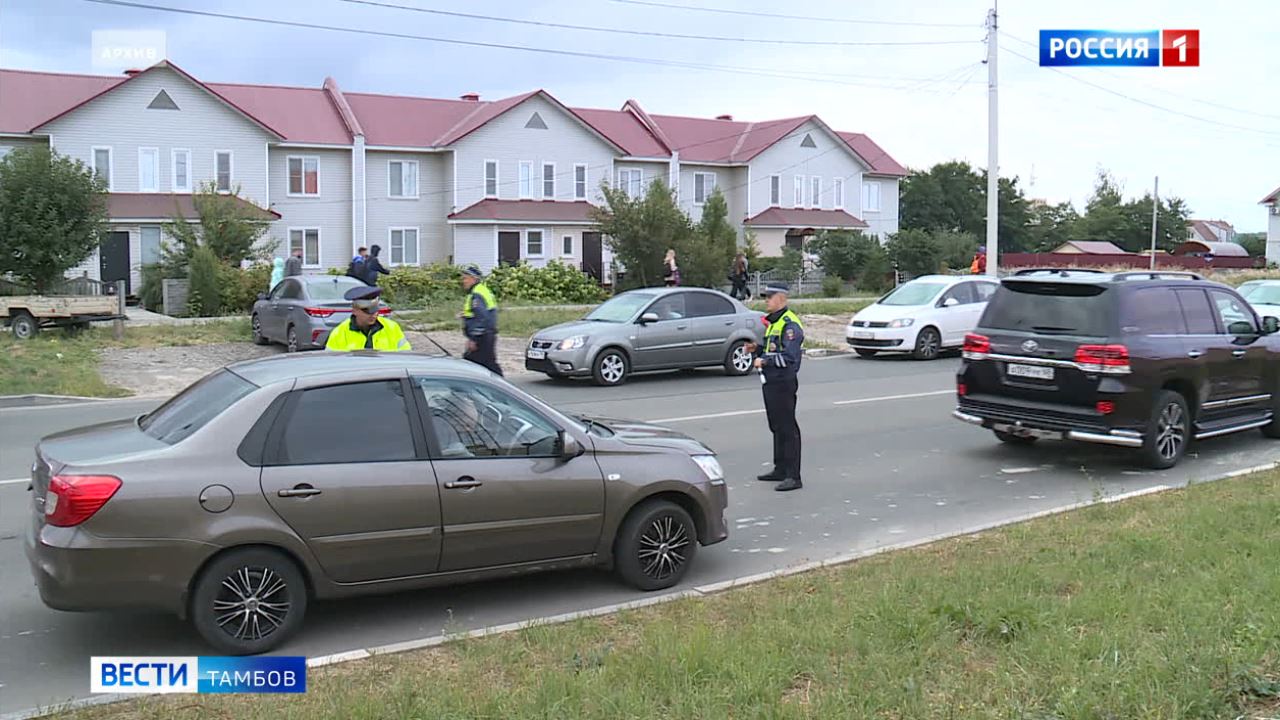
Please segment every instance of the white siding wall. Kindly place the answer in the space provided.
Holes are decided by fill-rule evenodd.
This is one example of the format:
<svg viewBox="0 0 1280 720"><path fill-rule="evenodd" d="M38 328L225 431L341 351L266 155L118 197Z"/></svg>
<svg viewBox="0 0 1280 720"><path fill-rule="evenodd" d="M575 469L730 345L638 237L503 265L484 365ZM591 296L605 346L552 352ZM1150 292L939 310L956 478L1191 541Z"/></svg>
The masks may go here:
<svg viewBox="0 0 1280 720"><path fill-rule="evenodd" d="M869 183L877 183L880 187L880 209L877 213L870 210L864 210L863 215L856 215L866 221L869 227L863 232L878 236L882 242L887 241L890 235L898 232L900 215L899 200L899 182L898 178L868 177L864 180ZM857 189L857 193L861 198L862 188L860 184ZM846 195L850 192L846 188Z"/></svg>
<svg viewBox="0 0 1280 720"><path fill-rule="evenodd" d="M554 162L556 166L556 200L573 200L573 167L575 163L587 163L589 183L588 200L597 200L599 180L611 165L616 150L551 103L539 97L534 97L488 123L455 144L457 167L457 211L484 199L484 162L496 159L499 163L499 199L519 200L519 162L533 162L532 199L542 199L542 162ZM547 126L545 130L524 128L534 112L538 113Z"/></svg>
<svg viewBox="0 0 1280 720"><path fill-rule="evenodd" d="M582 256L582 233L592 231L590 227L577 225L567 226L545 225L458 225L454 227L454 236L456 256L455 261L459 265L475 264L487 272L497 264L497 232L519 232L521 236L521 259L532 267L543 267L553 260L580 269ZM544 246L541 256L528 255L527 235L528 230L543 230ZM571 255L563 255L563 240L566 235L573 238L573 246ZM612 255L604 241L602 256L606 271Z"/></svg>
<svg viewBox="0 0 1280 720"><path fill-rule="evenodd" d="M486 272L497 265L497 244L495 226L489 225L458 225L453 228L454 264L464 266L475 264Z"/></svg>
<svg viewBox="0 0 1280 720"><path fill-rule="evenodd" d="M1270 214L1267 239L1266 258L1269 263L1280 263L1280 215ZM1268 213L1272 209L1268 207Z"/></svg>
<svg viewBox="0 0 1280 720"><path fill-rule="evenodd" d="M233 154L233 184L240 186L242 197L263 205L266 199L266 176L264 144L272 136L206 92L170 70L156 69L125 83L67 115L40 129L50 134L56 150L92 164L92 147L111 146L114 168L112 189L117 192L139 192L139 147L159 148L159 193L172 192L171 149L191 149L193 188L214 179L215 150L231 150ZM178 106L179 110L151 109L147 107L162 89Z"/></svg>
<svg viewBox="0 0 1280 720"><path fill-rule="evenodd" d="M785 246L785 237L786 231L782 229L769 228L755 230L757 244L759 248L760 255L766 257L779 257L783 254L783 250Z"/></svg>
<svg viewBox="0 0 1280 720"><path fill-rule="evenodd" d="M667 162L621 161L617 161L614 166L612 178L608 178L611 186L619 188L618 181L619 172L625 169L640 169L642 174L642 192L647 192L648 186L654 181L659 179L670 186L671 165ZM592 191L593 195L598 195L598 189L601 179L605 179L603 173L591 178Z"/></svg>
<svg viewBox="0 0 1280 720"><path fill-rule="evenodd" d="M838 139L832 137L812 122L805 125L759 155L751 163L751 185L749 215L753 216L769 207L770 194L769 177L778 173L782 178L781 207L788 208L793 207L793 178L798 175L804 176L804 207L814 207L810 202L810 178L818 175L822 180L819 208L829 210L834 209L834 178L843 177L845 184L845 211L861 219L861 181L864 168ZM813 138L816 148L808 148L800 146L807 132Z"/></svg>
<svg viewBox="0 0 1280 720"><path fill-rule="evenodd" d="M281 214L282 219L271 224L270 237L277 241L275 256L288 257L288 228L320 227L321 268L307 270L316 273L330 267L345 268L354 254L352 234L352 153L350 148L330 149L273 147L270 151L270 173L272 209ZM319 157L319 195L314 197L289 197L287 159L291 156Z"/></svg>
<svg viewBox="0 0 1280 720"><path fill-rule="evenodd" d="M447 153L421 153L366 151L367 245L380 244L383 248L384 263L389 263L389 229L393 227L417 227L419 231L419 263L444 262L453 252L446 216L452 203L452 183L450 157ZM390 161L417 161L419 171L418 178L419 196L415 199L389 197L389 165Z"/></svg>
<svg viewBox="0 0 1280 720"><path fill-rule="evenodd" d="M713 173L716 177L716 185L724 195L727 201L729 222L737 228L741 238L741 228L747 207L747 181L748 169L744 167L726 167L698 165L689 163L680 163L680 206L690 217L695 224L701 220L702 205L695 203L695 173Z"/></svg>

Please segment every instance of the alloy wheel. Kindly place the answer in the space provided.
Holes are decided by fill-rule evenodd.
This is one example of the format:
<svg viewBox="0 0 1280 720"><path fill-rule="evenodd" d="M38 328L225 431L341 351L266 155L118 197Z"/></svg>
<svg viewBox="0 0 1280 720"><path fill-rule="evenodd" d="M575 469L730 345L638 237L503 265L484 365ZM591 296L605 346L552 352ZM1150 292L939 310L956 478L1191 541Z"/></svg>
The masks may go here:
<svg viewBox="0 0 1280 720"><path fill-rule="evenodd" d="M1186 415L1182 407L1175 403L1169 403L1162 411L1157 422L1156 445L1157 452L1166 460L1171 460L1177 457L1186 438Z"/></svg>
<svg viewBox="0 0 1280 720"><path fill-rule="evenodd" d="M619 382L622 378L625 372L625 363L621 357L615 354L610 354L601 361L601 375L608 383L613 384Z"/></svg>
<svg viewBox="0 0 1280 720"><path fill-rule="evenodd" d="M656 580L665 579L679 572L687 561L687 548L690 542L690 537L684 524L671 515L662 515L654 520L645 531L640 539L638 555L642 572L647 576Z"/></svg>
<svg viewBox="0 0 1280 720"><path fill-rule="evenodd" d="M740 345L734 348L731 362L736 371L742 373L746 373L751 367L753 359L752 355L746 349L744 345Z"/></svg>
<svg viewBox="0 0 1280 720"><path fill-rule="evenodd" d="M243 566L223 579L212 606L216 625L231 637L240 641L257 641L269 636L283 626L292 606L286 580L269 568L261 566Z"/></svg>
<svg viewBox="0 0 1280 720"><path fill-rule="evenodd" d="M938 355L940 344L940 338L936 332L929 329L924 329L921 333L918 343L917 355L923 359L932 359Z"/></svg>
<svg viewBox="0 0 1280 720"><path fill-rule="evenodd" d="M296 331L293 327L289 327L287 335L287 352L298 352L299 348Z"/></svg>

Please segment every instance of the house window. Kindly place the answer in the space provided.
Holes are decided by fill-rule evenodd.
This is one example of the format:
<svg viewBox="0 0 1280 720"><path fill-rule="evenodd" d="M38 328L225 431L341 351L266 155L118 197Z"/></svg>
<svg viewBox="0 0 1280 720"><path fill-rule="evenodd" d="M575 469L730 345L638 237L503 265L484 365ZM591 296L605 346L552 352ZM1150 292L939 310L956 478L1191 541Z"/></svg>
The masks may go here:
<svg viewBox="0 0 1280 720"><path fill-rule="evenodd" d="M863 212L878 212L881 208L881 188L879 184L875 182L863 182Z"/></svg>
<svg viewBox="0 0 1280 720"><path fill-rule="evenodd" d="M702 204L706 202L713 193L716 185L716 175L713 173L694 173L694 200L695 204Z"/></svg>
<svg viewBox="0 0 1280 720"><path fill-rule="evenodd" d="M319 158L314 156L303 157L299 156L290 156L288 160L288 194L292 196L319 196Z"/></svg>
<svg viewBox="0 0 1280 720"><path fill-rule="evenodd" d="M618 185L630 199L638 199L642 194L643 170L636 168L623 169L618 172Z"/></svg>
<svg viewBox="0 0 1280 720"><path fill-rule="evenodd" d="M844 209L845 205L844 182L843 178L838 177L833 179L833 205L835 209Z"/></svg>
<svg viewBox="0 0 1280 720"><path fill-rule="evenodd" d="M388 163L389 179L389 185L388 196L396 198L418 198L418 161L392 161Z"/></svg>
<svg viewBox="0 0 1280 720"><path fill-rule="evenodd" d="M95 147L92 149L93 155L93 169L95 174L104 181L109 191L111 190L113 181L112 177L113 173L112 150L110 147ZM1 159L5 153L0 153Z"/></svg>
<svg viewBox="0 0 1280 720"><path fill-rule="evenodd" d="M161 230L160 226L141 226L140 231L140 260L142 266L155 265L162 261L162 249Z"/></svg>
<svg viewBox="0 0 1280 720"><path fill-rule="evenodd" d="M781 203L781 176L774 175L769 177L770 197L770 207L780 207Z"/></svg>
<svg viewBox="0 0 1280 720"><path fill-rule="evenodd" d="M544 163L542 167L542 195L543 199L554 200L556 193L556 167L554 163Z"/></svg>
<svg viewBox="0 0 1280 720"><path fill-rule="evenodd" d="M389 242L390 261L392 265L418 265L418 228L391 228Z"/></svg>
<svg viewBox="0 0 1280 720"><path fill-rule="evenodd" d="M175 149L172 152L172 186L174 192L191 192L192 188L191 177L191 150Z"/></svg>
<svg viewBox="0 0 1280 720"><path fill-rule="evenodd" d="M587 195L588 182L587 175L587 165L583 164L578 164L574 166L574 198L577 200L587 200Z"/></svg>
<svg viewBox="0 0 1280 720"><path fill-rule="evenodd" d="M290 228L289 233L289 254L298 249L302 250L303 266L308 267L320 267L320 228Z"/></svg>
<svg viewBox="0 0 1280 720"><path fill-rule="evenodd" d="M139 148L139 192L159 192L159 152L158 148Z"/></svg>
<svg viewBox="0 0 1280 720"><path fill-rule="evenodd" d="M811 184L810 193L810 205L814 208L821 208L821 178L815 176L810 179Z"/></svg>
<svg viewBox="0 0 1280 720"><path fill-rule="evenodd" d="M528 199L532 198L532 178L533 162L521 162L519 165L519 197L522 199Z"/></svg>
<svg viewBox="0 0 1280 720"><path fill-rule="evenodd" d="M794 183L793 203L792 207L797 208L802 208L804 205L804 177L799 175L793 177Z"/></svg>
<svg viewBox="0 0 1280 720"><path fill-rule="evenodd" d="M487 160L484 164L484 190L486 198L499 198L499 193L498 179L499 171L499 163L495 160Z"/></svg>
<svg viewBox="0 0 1280 720"><path fill-rule="evenodd" d="M567 256L573 255L574 250L573 235L564 235L562 238L562 255Z"/></svg>
<svg viewBox="0 0 1280 720"><path fill-rule="evenodd" d="M232 187L232 151L217 151L215 154L215 187L218 192L230 193Z"/></svg>
<svg viewBox="0 0 1280 720"><path fill-rule="evenodd" d="M8 146L0 145L0 160L1 160L14 150L14 146Z"/></svg>
<svg viewBox="0 0 1280 720"><path fill-rule="evenodd" d="M544 232L541 230L528 230L526 233L526 256L538 257L542 256L544 252L543 244L544 238Z"/></svg>

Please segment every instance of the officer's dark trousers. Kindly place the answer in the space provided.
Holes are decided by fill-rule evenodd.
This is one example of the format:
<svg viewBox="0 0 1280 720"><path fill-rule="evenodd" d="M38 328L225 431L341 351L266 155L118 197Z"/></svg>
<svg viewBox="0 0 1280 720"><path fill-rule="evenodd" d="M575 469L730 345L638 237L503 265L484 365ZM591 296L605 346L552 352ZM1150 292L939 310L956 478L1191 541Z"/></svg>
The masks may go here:
<svg viewBox="0 0 1280 720"><path fill-rule="evenodd" d="M762 386L769 428L773 436L773 453L774 471L779 477L801 479L801 434L795 415L798 383L795 377L787 380L770 380Z"/></svg>
<svg viewBox="0 0 1280 720"><path fill-rule="evenodd" d="M463 358L487 368L499 376L503 375L496 358L496 333L489 333L475 340L477 346L475 351L467 350L464 354Z"/></svg>

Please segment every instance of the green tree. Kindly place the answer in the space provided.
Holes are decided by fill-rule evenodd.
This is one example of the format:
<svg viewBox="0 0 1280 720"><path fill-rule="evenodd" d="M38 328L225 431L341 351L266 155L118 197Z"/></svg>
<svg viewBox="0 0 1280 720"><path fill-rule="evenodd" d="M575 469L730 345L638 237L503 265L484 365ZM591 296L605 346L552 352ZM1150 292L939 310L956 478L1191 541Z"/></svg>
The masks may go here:
<svg viewBox="0 0 1280 720"><path fill-rule="evenodd" d="M861 231L824 231L809 243L809 250L818 256L818 263L828 275L833 275L845 280L853 280L857 278L868 258L881 247L875 238L864 235Z"/></svg>
<svg viewBox="0 0 1280 720"><path fill-rule="evenodd" d="M905 230L948 231L969 233L978 237L986 237L986 170L976 170L964 161L951 161L938 164L926 171L917 171L901 182L901 214L900 227ZM1000 178L998 184L998 215L997 222L1001 252L1016 252L1024 250L1028 244L1029 205L1018 185L1017 178Z"/></svg>
<svg viewBox="0 0 1280 720"><path fill-rule="evenodd" d="M901 271L913 276L918 276L936 273L940 270L943 259L943 248L933 234L920 230L903 230L892 235L884 247L891 261Z"/></svg>
<svg viewBox="0 0 1280 720"><path fill-rule="evenodd" d="M247 260L264 260L275 251L274 245L261 243L268 230L268 226L250 204L240 199L238 187L231 193L219 193L212 182L201 186L192 198L199 223L191 223L178 216L165 226L166 234L173 239L172 255L167 264L188 266L195 248L201 246L207 247L222 264L235 267Z"/></svg>
<svg viewBox="0 0 1280 720"><path fill-rule="evenodd" d="M981 243L976 236L970 233L961 233L945 231L936 231L931 234L938 246L941 262L945 269L966 269L970 266L977 249Z"/></svg>
<svg viewBox="0 0 1280 720"><path fill-rule="evenodd" d="M1026 250L1030 252L1048 253L1072 239L1073 230L1080 217L1070 202L1064 202L1059 204L1037 203L1029 206L1028 244Z"/></svg>
<svg viewBox="0 0 1280 720"><path fill-rule="evenodd" d="M1093 194L1087 204L1085 214L1072 224L1071 239L1108 241L1130 252L1137 252L1150 247L1151 233L1152 198L1148 193L1143 198L1126 202L1121 187L1107 171L1099 171ZM1191 212L1181 198L1161 199L1158 211L1157 247L1168 252L1185 238L1187 218Z"/></svg>
<svg viewBox="0 0 1280 720"><path fill-rule="evenodd" d="M892 284L893 269L887 251L877 243L864 261L856 283L859 289L869 292L879 293L888 289Z"/></svg>
<svg viewBox="0 0 1280 720"><path fill-rule="evenodd" d="M66 271L81 263L94 252L106 227L107 207L105 182L82 162L42 147L17 149L0 160L0 274L9 273L43 293L64 277Z"/></svg>
<svg viewBox="0 0 1280 720"><path fill-rule="evenodd" d="M1266 232L1256 232L1254 233L1239 233L1236 238L1237 242L1245 248L1251 257L1264 257L1266 253Z"/></svg>
<svg viewBox="0 0 1280 720"><path fill-rule="evenodd" d="M188 278L189 282L188 309L191 314L203 317L216 316L221 309L222 297L221 279L219 270L223 264L210 248L202 245L196 247L192 252L190 261Z"/></svg>
<svg viewBox="0 0 1280 720"><path fill-rule="evenodd" d="M606 205L591 209L592 218L608 241L615 258L625 269L626 275L620 289L627 289L660 285L664 274L662 261L668 248L679 250L694 232L689 219L676 204L672 193L661 180L655 180L649 187L644 196L632 199L624 191L601 184Z"/></svg>
<svg viewBox="0 0 1280 720"><path fill-rule="evenodd" d="M804 264L804 254L798 249L791 246L787 246L783 248L781 259L776 266L777 273L781 276L782 281L789 283L793 283L797 281L801 274Z"/></svg>
<svg viewBox="0 0 1280 720"><path fill-rule="evenodd" d="M728 220L728 207L724 196L718 187L703 205L701 219L689 236L676 244L682 284L700 287L716 287L724 285L732 266L732 262L737 250L737 232Z"/></svg>

